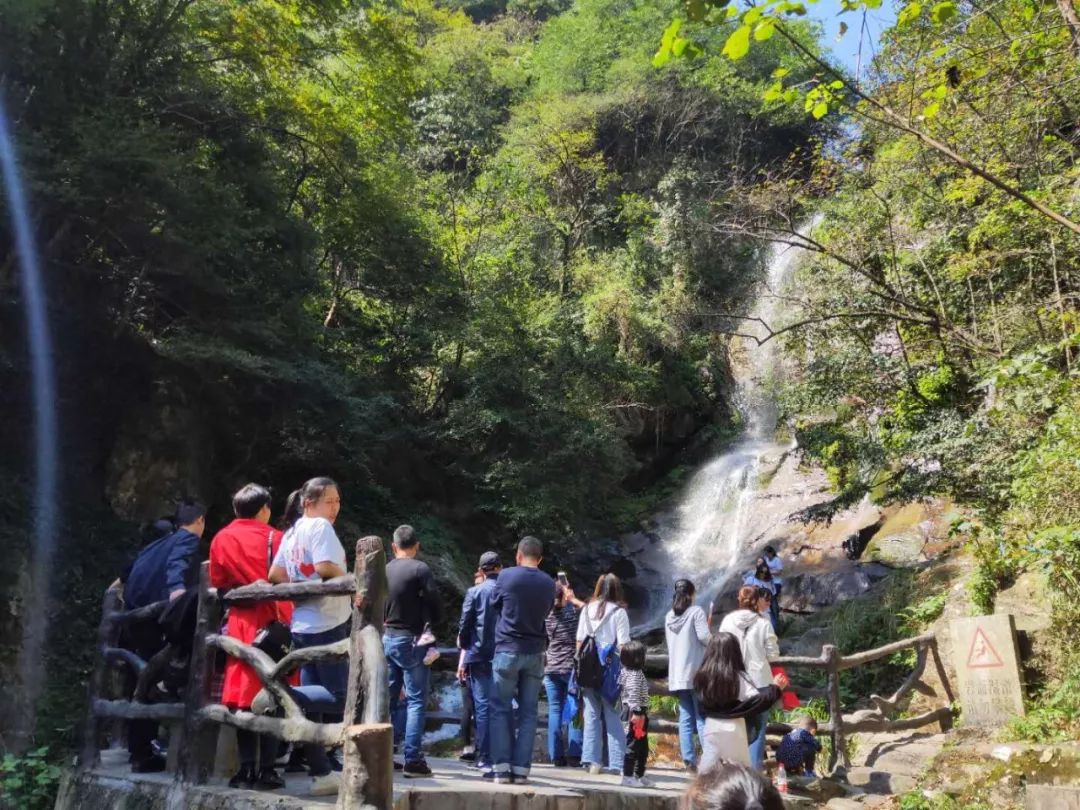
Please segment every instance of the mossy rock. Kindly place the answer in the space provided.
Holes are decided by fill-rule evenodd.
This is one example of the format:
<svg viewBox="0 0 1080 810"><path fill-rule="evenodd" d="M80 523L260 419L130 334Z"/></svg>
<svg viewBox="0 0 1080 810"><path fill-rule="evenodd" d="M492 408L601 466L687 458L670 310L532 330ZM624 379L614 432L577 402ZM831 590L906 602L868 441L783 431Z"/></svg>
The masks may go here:
<svg viewBox="0 0 1080 810"><path fill-rule="evenodd" d="M914 503L906 505L889 517L869 541L861 559L898 567L912 567L924 561L925 557L923 552L927 539L929 516L923 504Z"/></svg>

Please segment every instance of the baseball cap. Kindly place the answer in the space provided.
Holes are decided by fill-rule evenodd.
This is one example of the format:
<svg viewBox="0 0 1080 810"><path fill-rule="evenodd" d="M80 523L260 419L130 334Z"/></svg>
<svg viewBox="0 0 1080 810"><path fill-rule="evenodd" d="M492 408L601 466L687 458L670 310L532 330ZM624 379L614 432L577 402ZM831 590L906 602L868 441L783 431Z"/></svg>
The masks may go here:
<svg viewBox="0 0 1080 810"><path fill-rule="evenodd" d="M493 551L487 551L482 554L479 561L479 568L486 570L501 567L501 560L498 553Z"/></svg>

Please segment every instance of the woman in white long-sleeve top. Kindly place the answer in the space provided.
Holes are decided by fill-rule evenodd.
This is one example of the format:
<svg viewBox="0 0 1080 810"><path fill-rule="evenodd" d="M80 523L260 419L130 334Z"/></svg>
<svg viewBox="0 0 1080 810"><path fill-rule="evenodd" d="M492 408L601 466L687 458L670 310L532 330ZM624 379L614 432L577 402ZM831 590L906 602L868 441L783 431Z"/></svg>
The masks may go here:
<svg viewBox="0 0 1080 810"><path fill-rule="evenodd" d="M779 646L777 637L767 616L772 594L766 589L753 586L743 586L738 593L738 609L725 616L720 627L720 631L729 633L739 640L746 671L754 686L765 687L773 682L770 662L779 657ZM750 755L752 767L763 769L765 752L765 729L767 724L768 710L767 706L759 715L746 717L746 721L750 743Z"/></svg>
<svg viewBox="0 0 1080 810"><path fill-rule="evenodd" d="M679 739L682 759L687 769L692 771L696 769L697 759L694 743L694 733L698 735L699 743L703 738L705 720L693 690L693 680L704 659L705 650L711 636L707 615L701 607L694 605L695 587L689 579L676 580L672 607L665 618L665 632L668 655L668 690L679 701Z"/></svg>

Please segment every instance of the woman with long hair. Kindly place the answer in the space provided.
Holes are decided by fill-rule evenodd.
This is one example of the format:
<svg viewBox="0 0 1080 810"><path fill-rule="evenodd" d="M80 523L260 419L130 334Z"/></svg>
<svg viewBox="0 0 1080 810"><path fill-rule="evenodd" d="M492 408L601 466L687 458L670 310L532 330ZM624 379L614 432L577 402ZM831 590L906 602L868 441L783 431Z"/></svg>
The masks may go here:
<svg viewBox="0 0 1080 810"><path fill-rule="evenodd" d="M704 736L704 717L697 702L693 689L693 679L703 660L706 646L711 636L708 619L704 610L694 604L695 586L689 579L680 579L675 582L672 606L665 619L665 634L668 653L668 690L679 702L679 739L682 759L686 768L692 771L696 769L697 758L694 745L695 730L700 741Z"/></svg>
<svg viewBox="0 0 1080 810"><path fill-rule="evenodd" d="M767 685L759 686L753 682L747 672L739 639L730 633L721 631L710 642L706 649L704 659L694 678L694 687L705 717L701 771L707 771L718 759L751 765L750 747L751 739L746 718L754 718L768 711L769 707L780 698L780 690L788 685L787 677L779 673Z"/></svg>
<svg viewBox="0 0 1080 810"><path fill-rule="evenodd" d="M746 671L754 687L765 687L773 682L770 662L780 656L778 640L770 622L766 617L771 599L771 592L764 588L745 586L738 592L738 609L725 616L720 626L720 630L731 634L739 641ZM747 725L751 733L751 763L758 769L763 768L765 753L765 728L767 724L768 705L758 715L747 719Z"/></svg>
<svg viewBox="0 0 1080 810"><path fill-rule="evenodd" d="M724 762L701 774L691 785L682 802L682 810L768 810L785 810L781 794L766 778L737 763Z"/></svg>
<svg viewBox="0 0 1080 810"><path fill-rule="evenodd" d="M617 655L620 647L630 641L630 629L621 583L617 576L609 573L598 577L592 598L581 612L576 635L578 653L587 637L593 637L598 651L611 650L610 654ZM590 773L597 774L603 770L603 735L607 738L609 771L621 774L625 755L625 741L619 707L606 701L598 688L582 688L582 695L585 700L582 763L589 765Z"/></svg>

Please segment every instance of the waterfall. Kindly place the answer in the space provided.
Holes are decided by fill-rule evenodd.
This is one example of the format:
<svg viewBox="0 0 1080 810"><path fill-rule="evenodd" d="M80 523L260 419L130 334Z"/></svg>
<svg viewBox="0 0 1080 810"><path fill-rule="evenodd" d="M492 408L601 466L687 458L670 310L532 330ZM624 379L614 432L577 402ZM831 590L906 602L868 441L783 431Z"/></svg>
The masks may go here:
<svg viewBox="0 0 1080 810"><path fill-rule="evenodd" d="M812 488L794 481L784 497L767 497L762 478L794 448L794 443L782 444L775 439L778 409L773 388L782 366L776 338L758 344L769 335L766 325L774 330L785 323L786 310L782 293L804 250L778 243L768 252L766 280L749 317L741 322L732 352L737 388L734 399L745 428L736 441L694 473L673 510L657 519L657 533L661 538L665 570L657 581L661 586L650 593L649 604L636 614L636 632L659 627L670 604L672 580L683 576L696 584L700 602L706 605L737 573L747 545L785 522L793 508ZM814 219L806 227L813 228L819 220Z"/></svg>

